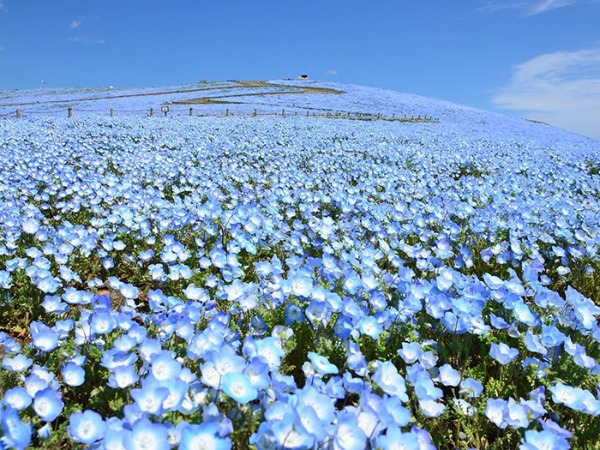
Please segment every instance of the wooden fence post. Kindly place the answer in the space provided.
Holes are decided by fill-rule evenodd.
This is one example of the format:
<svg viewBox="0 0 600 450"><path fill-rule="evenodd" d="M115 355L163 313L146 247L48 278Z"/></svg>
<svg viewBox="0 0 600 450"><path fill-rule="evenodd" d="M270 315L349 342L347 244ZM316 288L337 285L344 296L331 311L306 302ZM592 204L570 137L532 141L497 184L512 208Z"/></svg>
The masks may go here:
<svg viewBox="0 0 600 450"><path fill-rule="evenodd" d="M191 106L189 109L189 116L193 116L193 109Z"/></svg>
<svg viewBox="0 0 600 450"><path fill-rule="evenodd" d="M17 109L16 112L16 118L20 118L21 117L21 113L19 109Z"/></svg>
<svg viewBox="0 0 600 450"><path fill-rule="evenodd" d="M112 108L110 108L110 117L114 117L114 109Z"/></svg>
<svg viewBox="0 0 600 450"><path fill-rule="evenodd" d="M282 110L282 117L285 117L285 110Z"/></svg>
<svg viewBox="0 0 600 450"><path fill-rule="evenodd" d="M226 109L226 117L230 116L229 115L229 109Z"/></svg>
<svg viewBox="0 0 600 450"><path fill-rule="evenodd" d="M254 109L253 117L254 115L254 117L258 116L258 110L256 109Z"/></svg>
<svg viewBox="0 0 600 450"><path fill-rule="evenodd" d="M69 106L68 109L68 118L71 118L72 117L72 113L73 113L72 107Z"/></svg>
<svg viewBox="0 0 600 450"><path fill-rule="evenodd" d="M309 117L309 112L307 109L306 116L307 117Z"/></svg>
<svg viewBox="0 0 600 450"><path fill-rule="evenodd" d="M149 116L152 117L153 117L154 113L154 108L150 108Z"/></svg>

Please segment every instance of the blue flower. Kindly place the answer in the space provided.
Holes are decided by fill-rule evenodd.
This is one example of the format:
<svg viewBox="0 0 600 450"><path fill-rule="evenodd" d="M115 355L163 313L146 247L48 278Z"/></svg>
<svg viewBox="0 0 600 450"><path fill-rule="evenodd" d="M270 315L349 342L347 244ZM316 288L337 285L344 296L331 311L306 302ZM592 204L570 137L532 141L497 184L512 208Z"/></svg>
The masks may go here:
<svg viewBox="0 0 600 450"><path fill-rule="evenodd" d="M476 398L480 396L483 391L483 387L482 383L472 378L467 378L462 381L460 385L461 389L459 393L466 396L470 398Z"/></svg>
<svg viewBox="0 0 600 450"><path fill-rule="evenodd" d="M420 344L417 342L408 343L403 341L401 349L397 350L397 352L403 359L407 364L412 364L418 360L421 356L423 352L421 349Z"/></svg>
<svg viewBox="0 0 600 450"><path fill-rule="evenodd" d="M323 301L312 300L306 309L305 313L313 325L319 326L326 327L331 317L331 311L327 303Z"/></svg>
<svg viewBox="0 0 600 450"><path fill-rule="evenodd" d="M327 434L326 424L321 421L312 407L308 406L303 406L297 409L297 420L299 424L315 441L319 442L326 438Z"/></svg>
<svg viewBox="0 0 600 450"><path fill-rule="evenodd" d="M48 422L46 424L41 427L37 430L37 434L40 439L45 440L49 439L51 435L52 429L51 424L52 423Z"/></svg>
<svg viewBox="0 0 600 450"><path fill-rule="evenodd" d="M39 229L40 225L38 221L36 219L32 218L28 218L23 220L21 224L22 226L23 231L28 234L36 234Z"/></svg>
<svg viewBox="0 0 600 450"><path fill-rule="evenodd" d="M308 386L297 392L298 406L301 407L305 406L311 408L315 413L321 422L326 425L333 421L335 414L335 410L332 399L326 395L319 392L312 386Z"/></svg>
<svg viewBox="0 0 600 450"><path fill-rule="evenodd" d="M140 410L146 413L158 415L164 411L163 403L169 395L169 391L167 387L162 387L152 383L148 383L137 389L132 389L130 393L136 404Z"/></svg>
<svg viewBox="0 0 600 450"><path fill-rule="evenodd" d="M333 448L336 450L362 450L366 447L367 437L363 430L358 426L358 422L356 416L350 413L343 412L338 415L338 421L333 436Z"/></svg>
<svg viewBox="0 0 600 450"><path fill-rule="evenodd" d="M221 386L224 392L239 403L244 404L256 399L258 395L258 391L250 382L247 376L241 373L229 372L222 377Z"/></svg>
<svg viewBox="0 0 600 450"><path fill-rule="evenodd" d="M321 356L314 352L308 352L307 356L310 360L314 368L319 374L323 375L332 374L336 374L339 372L337 367L333 364L329 362L327 358Z"/></svg>
<svg viewBox="0 0 600 450"><path fill-rule="evenodd" d="M559 330L555 326L542 324L542 328L541 343L548 348L556 347L565 341L566 336Z"/></svg>
<svg viewBox="0 0 600 450"><path fill-rule="evenodd" d="M106 424L102 418L102 416L96 412L91 410L85 410L87 411L74 413L70 415L68 431L72 439L83 444L89 445L103 438L106 428Z"/></svg>
<svg viewBox="0 0 600 450"><path fill-rule="evenodd" d="M527 325L534 326L538 325L539 320L537 316L534 314L523 300L519 300L513 304L513 313L516 319L521 322Z"/></svg>
<svg viewBox="0 0 600 450"><path fill-rule="evenodd" d="M44 300L41 305L47 313L55 313L60 314L66 312L68 308L67 304L62 302L59 296L45 296Z"/></svg>
<svg viewBox="0 0 600 450"><path fill-rule="evenodd" d="M63 409L64 405L58 392L49 387L37 392L34 398L33 407L36 413L43 421L50 422L55 420L59 416Z"/></svg>
<svg viewBox="0 0 600 450"><path fill-rule="evenodd" d="M240 281L236 279L233 283L224 287L225 293L226 291L228 301L236 301L243 297L246 293L246 289L245 284Z"/></svg>
<svg viewBox="0 0 600 450"><path fill-rule="evenodd" d="M408 402L408 397L406 391L406 386L404 378L399 374L392 362L388 361L380 363L372 378L375 383L386 393L389 395L393 395L397 396L404 402Z"/></svg>
<svg viewBox="0 0 600 450"><path fill-rule="evenodd" d="M361 334L366 335L374 339L377 339L383 330L382 326L381 326L373 316L365 316L360 319L358 323L358 329Z"/></svg>
<svg viewBox="0 0 600 450"><path fill-rule="evenodd" d="M139 298L138 297L138 292L139 292L138 288L130 284L124 283L123 283L119 286L119 290L125 299L131 300Z"/></svg>
<svg viewBox="0 0 600 450"><path fill-rule="evenodd" d="M32 338L32 342L35 347L44 352L50 352L58 347L58 334L53 330L44 324L43 323L34 321L35 322L31 322L30 329Z"/></svg>
<svg viewBox="0 0 600 450"><path fill-rule="evenodd" d="M600 402L590 391L579 388L574 388L559 382L559 383L547 389L552 393L552 398L555 403L561 403L575 410L587 413L595 416L600 414Z"/></svg>
<svg viewBox="0 0 600 450"><path fill-rule="evenodd" d="M423 367L424 368L428 370L431 369L436 366L438 359L437 355L433 352L431 351L424 351L419 357L419 361Z"/></svg>
<svg viewBox="0 0 600 450"><path fill-rule="evenodd" d="M376 447L385 450L392 450L398 448L409 450L419 450L421 447L418 435L408 432L402 432L400 428L396 427L388 427L385 435L381 434L376 439Z"/></svg>
<svg viewBox="0 0 600 450"><path fill-rule="evenodd" d="M288 325L291 325L297 322L304 322L305 318L303 310L299 306L294 303L290 303L286 306L285 313L286 317L284 322Z"/></svg>
<svg viewBox="0 0 600 450"><path fill-rule="evenodd" d="M134 366L120 366L115 368L109 377L108 384L111 388L115 389L119 388L122 389L132 385L136 383L139 379L139 377Z"/></svg>
<svg viewBox="0 0 600 450"><path fill-rule="evenodd" d="M410 381L413 383L417 397L421 400L437 400L443 397L443 391L439 388L435 386L428 372L422 369L417 375L415 379Z"/></svg>
<svg viewBox="0 0 600 450"><path fill-rule="evenodd" d="M526 347L529 351L539 353L543 355L547 355L547 350L542 344L539 336L532 333L531 329L528 329L525 337L524 342Z"/></svg>
<svg viewBox="0 0 600 450"><path fill-rule="evenodd" d="M439 373L438 378L441 383L446 386L458 386L461 378L460 373L449 365L445 364L439 368Z"/></svg>
<svg viewBox="0 0 600 450"><path fill-rule="evenodd" d="M270 380L269 373L269 366L259 358L255 356L251 361L246 367L243 372L248 378L253 387L254 387L258 390L262 390L266 388L269 384Z"/></svg>
<svg viewBox="0 0 600 450"><path fill-rule="evenodd" d="M205 358L206 362L200 366L202 376L201 378L202 382L211 387L217 389L221 383L223 375L232 372L241 373L245 367L245 359L235 353L235 352L230 346L224 346L219 350L212 350L206 353Z"/></svg>
<svg viewBox="0 0 600 450"><path fill-rule="evenodd" d="M361 351L359 345L353 341L349 341L347 351L347 359L346 363L348 368L354 371L357 375L362 376L366 375L367 367L367 362L365 357Z"/></svg>
<svg viewBox="0 0 600 450"><path fill-rule="evenodd" d="M525 430L525 436L519 448L522 450L544 450L548 449L557 450L566 450L571 448L567 440L563 437L549 430L535 431L537 430Z"/></svg>
<svg viewBox="0 0 600 450"><path fill-rule="evenodd" d="M566 439L570 439L572 436L571 432L559 426L557 423L550 419L538 419L538 423L541 424L543 429L551 432L557 435Z"/></svg>
<svg viewBox="0 0 600 450"><path fill-rule="evenodd" d="M432 418L439 417L445 410L445 406L442 404L430 399L419 399L419 407L422 413L427 417Z"/></svg>
<svg viewBox="0 0 600 450"><path fill-rule="evenodd" d="M267 337L256 341L256 355L266 362L272 370L276 369L281 365L281 360L285 353L282 348L280 343L275 338L271 337Z"/></svg>
<svg viewBox="0 0 600 450"><path fill-rule="evenodd" d="M515 359L519 353L517 349L512 348L507 345L503 343L497 344L492 342L490 352L490 356L501 364L505 365L509 363Z"/></svg>
<svg viewBox="0 0 600 450"><path fill-rule="evenodd" d="M222 437L219 434L219 427L214 421L209 421L198 425L186 424L181 431L181 438L179 446L179 450L193 450L201 448L220 450L227 450L231 449L232 445L230 438Z"/></svg>
<svg viewBox="0 0 600 450"><path fill-rule="evenodd" d="M79 365L73 362L68 362L63 365L62 370L62 378L65 385L72 386L80 386L84 383L85 379L85 372L83 368Z"/></svg>
<svg viewBox="0 0 600 450"><path fill-rule="evenodd" d="M145 418L141 418L135 422L132 428L131 433L127 434L123 440L123 445L126 450L170 450L171 447L168 441L168 430L164 425L151 423L149 419ZM111 435L111 432L107 430L107 435Z"/></svg>
<svg viewBox="0 0 600 450"><path fill-rule="evenodd" d="M165 350L153 356L151 362L151 373L157 380L162 381L173 379L179 375L182 369L181 363L173 358L171 352Z"/></svg>
<svg viewBox="0 0 600 450"><path fill-rule="evenodd" d="M313 280L308 274L303 271L299 271L290 279L291 289L293 294L304 299L309 298L312 292L313 288Z"/></svg>
<svg viewBox="0 0 600 450"><path fill-rule="evenodd" d="M0 408L0 430L2 435L0 438L0 444L15 448L20 450L28 447L31 441L32 429L31 424L22 422L16 410L8 406L3 412Z"/></svg>
<svg viewBox="0 0 600 450"><path fill-rule="evenodd" d="M105 334L111 332L116 326L116 321L111 312L105 311L99 311L93 315L90 323L91 331L96 334Z"/></svg>
<svg viewBox="0 0 600 450"><path fill-rule="evenodd" d="M388 427L404 427L411 421L411 412L405 407L404 407L400 398L396 396L385 396L381 403L381 407L376 411L384 424Z"/></svg>
<svg viewBox="0 0 600 450"><path fill-rule="evenodd" d="M494 315L496 314L490 313L490 322L493 327L497 329L505 329L509 328L510 325L504 320L504 318Z"/></svg>
<svg viewBox="0 0 600 450"><path fill-rule="evenodd" d="M25 388L18 386L7 390L4 394L3 402L16 410L22 410L28 407L32 403L32 399Z"/></svg>
<svg viewBox="0 0 600 450"><path fill-rule="evenodd" d="M298 411L294 410L286 410L278 420L274 420L271 426L272 434L278 445L276 448L281 448L300 449L313 447L314 437L301 425Z"/></svg>
<svg viewBox="0 0 600 450"><path fill-rule="evenodd" d="M502 399L498 399L488 398L486 405L485 414L488 419L497 426L502 429L506 428L508 424L505 420L505 418L507 407L507 402Z"/></svg>
<svg viewBox="0 0 600 450"><path fill-rule="evenodd" d="M471 416L477 412L477 408L476 408L470 403L462 399L453 398L452 400L455 405L459 411L460 411L467 416Z"/></svg>
<svg viewBox="0 0 600 450"><path fill-rule="evenodd" d="M339 315L334 326L334 332L336 336L342 339L346 339L350 337L353 329L354 329L354 325L353 320L349 316L343 315Z"/></svg>
<svg viewBox="0 0 600 450"><path fill-rule="evenodd" d="M528 414L528 408L520 404L517 404L514 399L510 398L507 403L504 416L504 419L508 425L514 428L524 428L528 427L529 423Z"/></svg>
<svg viewBox="0 0 600 450"><path fill-rule="evenodd" d="M15 373L19 373L24 371L28 369L32 364L33 360L29 358L22 354L19 354L13 357L4 357L2 361L2 368L11 372Z"/></svg>

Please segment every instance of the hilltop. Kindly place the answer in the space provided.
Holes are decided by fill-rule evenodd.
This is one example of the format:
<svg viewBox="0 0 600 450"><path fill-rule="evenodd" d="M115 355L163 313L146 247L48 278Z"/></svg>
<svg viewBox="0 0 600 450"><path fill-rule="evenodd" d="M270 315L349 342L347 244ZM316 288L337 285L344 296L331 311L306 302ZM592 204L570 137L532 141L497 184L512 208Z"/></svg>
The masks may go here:
<svg viewBox="0 0 600 450"><path fill-rule="evenodd" d="M152 108L154 115L160 116L162 106L169 106L169 116L192 115L197 116L310 115L343 118L382 118L433 123L439 122L437 129L442 133L449 128L455 130L457 126L462 132L497 136L503 139L541 140L547 142L563 141L594 142L546 124L497 114L446 101L405 93L357 85L307 80L241 81L232 80L224 82L204 82L174 86L147 88L79 88L0 91L0 117L8 118L15 117L17 108L21 117L34 117L45 116L66 117L68 108L72 108L72 116L95 115L108 115L111 107L115 116L146 117Z"/></svg>

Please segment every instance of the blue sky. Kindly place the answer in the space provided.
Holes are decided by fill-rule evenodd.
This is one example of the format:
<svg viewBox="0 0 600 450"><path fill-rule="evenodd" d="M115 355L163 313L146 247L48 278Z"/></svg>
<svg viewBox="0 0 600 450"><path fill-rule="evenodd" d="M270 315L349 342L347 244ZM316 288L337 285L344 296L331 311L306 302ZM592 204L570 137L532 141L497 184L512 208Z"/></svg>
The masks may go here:
<svg viewBox="0 0 600 450"><path fill-rule="evenodd" d="M270 0L216 2L184 0L159 1L153 0L0 0L0 89L38 88L42 79L51 87L97 86L140 87L195 82L199 80L269 79L307 74L316 79L369 85L444 99L517 116L538 119L600 139L600 0L422 0L416 3L397 0L306 0L302 1Z"/></svg>

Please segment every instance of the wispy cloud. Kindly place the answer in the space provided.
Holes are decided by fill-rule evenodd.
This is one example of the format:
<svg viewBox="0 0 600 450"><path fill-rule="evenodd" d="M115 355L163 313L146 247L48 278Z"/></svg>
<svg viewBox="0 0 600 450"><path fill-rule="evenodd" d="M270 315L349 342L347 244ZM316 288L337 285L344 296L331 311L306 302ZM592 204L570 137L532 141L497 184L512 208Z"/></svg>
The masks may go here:
<svg viewBox="0 0 600 450"><path fill-rule="evenodd" d="M490 0L478 9L483 12L493 12L510 9L519 11L522 16L532 16L544 13L552 10L570 6L580 5L590 3L597 2L597 0L533 0L528 1L522 0Z"/></svg>
<svg viewBox="0 0 600 450"><path fill-rule="evenodd" d="M338 74L338 71L335 69L331 69L326 71L326 75L329 75L334 76Z"/></svg>
<svg viewBox="0 0 600 450"><path fill-rule="evenodd" d="M79 27L83 21L82 17L77 19L73 19L70 23L69 28L72 30L79 28Z"/></svg>
<svg viewBox="0 0 600 450"><path fill-rule="evenodd" d="M577 0L542 0L544 1L535 2L528 8L524 12L525 15L535 15L543 13L551 10L560 8L572 5L579 2Z"/></svg>
<svg viewBox="0 0 600 450"><path fill-rule="evenodd" d="M88 44L96 44L101 45L106 44L106 40L102 38L95 38L88 36L72 36L68 38L69 41L74 42Z"/></svg>
<svg viewBox="0 0 600 450"><path fill-rule="evenodd" d="M517 66L509 83L500 90L493 100L495 104L504 109L523 111L529 118L543 121L592 137L600 139L600 48L591 48L577 51L548 53L538 56Z"/></svg>

